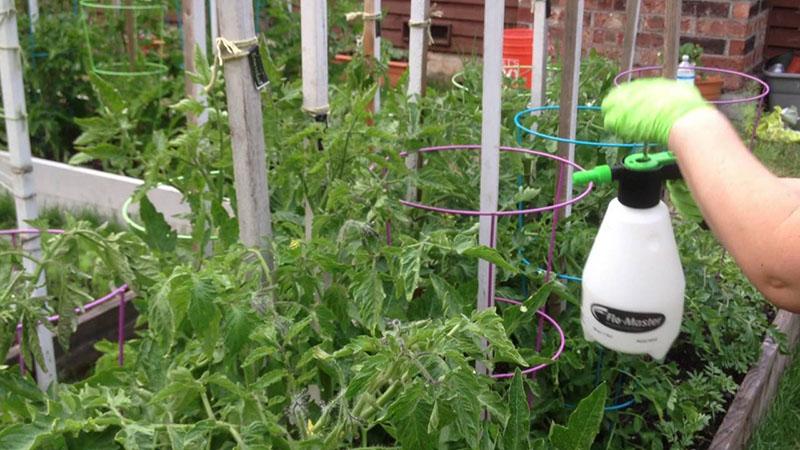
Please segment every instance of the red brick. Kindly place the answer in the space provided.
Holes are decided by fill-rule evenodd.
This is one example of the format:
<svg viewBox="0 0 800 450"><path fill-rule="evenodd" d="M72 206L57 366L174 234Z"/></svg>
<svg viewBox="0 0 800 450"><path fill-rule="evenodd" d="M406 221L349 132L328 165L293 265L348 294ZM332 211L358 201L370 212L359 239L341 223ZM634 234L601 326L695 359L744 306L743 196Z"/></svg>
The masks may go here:
<svg viewBox="0 0 800 450"><path fill-rule="evenodd" d="M747 31L748 26L746 22L735 20L728 20L726 23L726 33L729 38L736 37L744 37L753 33Z"/></svg>
<svg viewBox="0 0 800 450"><path fill-rule="evenodd" d="M656 48L661 48L664 44L664 39L663 35L659 34L651 33L640 33L637 38L637 47Z"/></svg>
<svg viewBox="0 0 800 450"><path fill-rule="evenodd" d="M728 53L732 56L738 56L744 54L745 44L745 40L730 40L729 43Z"/></svg>
<svg viewBox="0 0 800 450"><path fill-rule="evenodd" d="M696 19L692 17L683 17L681 21L681 32L684 34L694 34L696 27Z"/></svg>
<svg viewBox="0 0 800 450"><path fill-rule="evenodd" d="M696 18L696 33L701 36L709 36L718 37L726 35L726 27L728 20L726 19L702 18Z"/></svg>
<svg viewBox="0 0 800 450"><path fill-rule="evenodd" d="M665 0L644 0L642 4L642 12L653 13L664 13L666 9L665 6Z"/></svg>
<svg viewBox="0 0 800 450"><path fill-rule="evenodd" d="M665 20L663 16L652 15L643 17L642 22L642 30L645 31L660 32L665 30Z"/></svg>
<svg viewBox="0 0 800 450"><path fill-rule="evenodd" d="M733 6L731 17L738 19L748 19L750 11L751 3L750 1L739 1L741 2L736 2Z"/></svg>
<svg viewBox="0 0 800 450"><path fill-rule="evenodd" d="M592 26L597 28L612 29L623 29L624 27L625 20L624 14L616 13L596 12L592 14Z"/></svg>

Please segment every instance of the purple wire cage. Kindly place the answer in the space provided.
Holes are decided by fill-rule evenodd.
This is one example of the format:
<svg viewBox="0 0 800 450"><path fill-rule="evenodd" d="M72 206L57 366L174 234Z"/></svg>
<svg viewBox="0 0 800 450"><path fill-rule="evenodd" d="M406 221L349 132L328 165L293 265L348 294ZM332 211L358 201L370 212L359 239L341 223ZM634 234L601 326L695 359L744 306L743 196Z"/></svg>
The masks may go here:
<svg viewBox="0 0 800 450"><path fill-rule="evenodd" d="M116 298L119 299L117 323L118 363L121 367L124 363L125 323L126 318L125 307L127 300L126 295L130 290L127 283L117 287L104 296L87 303L81 307L74 310L76 314L83 314L104 304ZM6 236L10 238L12 246L16 248L22 236L31 235L39 235L43 233L54 234L63 234L65 230L55 229L46 230L30 229L10 229L8 230L0 230L0 236ZM19 357L19 364L21 373L25 374L26 368L23 353L20 348ZM18 324L16 328L16 340L17 344L22 344L22 324ZM60 316L56 314L47 318L50 323L59 321Z"/></svg>
<svg viewBox="0 0 800 450"><path fill-rule="evenodd" d="M528 149L502 146L499 151L509 153L515 153L550 159L559 164L559 171L554 203L548 206L526 209L502 211L481 211L457 209L423 204L424 203L399 200L402 205L409 207L444 214L472 217L488 216L492 217L491 230L491 241L492 247L496 247L497 233L497 217L528 215L536 213L556 212L576 203L587 197L593 188L591 183L580 193L570 200L561 200L563 194L561 191L567 166L579 170L584 170L580 166L566 159L545 152ZM563 352L566 340L563 330L555 319L542 308L536 312L539 318L537 327L536 350L540 351L542 346L544 321L546 321L557 331L560 341L558 348L550 358L551 362L557 360ZM553 274L553 266L557 229L560 215L554 213L550 233L545 280L549 280ZM451 145L420 148L417 153L438 153L456 151L474 151L482 149L480 145L471 144L467 145ZM515 305L522 305L520 301L502 297L489 298L489 304L492 305L498 302ZM546 363L523 369L522 374L533 374L543 369L550 364ZM491 377L498 379L514 377L514 372L491 373ZM493 279L494 267L490 265L490 275ZM409 152L402 152L401 156L406 157Z"/></svg>

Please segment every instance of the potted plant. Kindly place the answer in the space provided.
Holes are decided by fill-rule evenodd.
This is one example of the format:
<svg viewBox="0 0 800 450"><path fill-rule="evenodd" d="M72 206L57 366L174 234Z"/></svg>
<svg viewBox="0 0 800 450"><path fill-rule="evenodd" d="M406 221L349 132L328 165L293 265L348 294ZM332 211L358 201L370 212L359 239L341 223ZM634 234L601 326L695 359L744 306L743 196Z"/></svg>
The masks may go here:
<svg viewBox="0 0 800 450"><path fill-rule="evenodd" d="M387 74L389 78L390 86L394 87L398 84L400 79L407 70L408 68L408 63L407 52L404 50L391 47L388 52L389 58ZM342 64L350 62L353 58L352 53L336 53L334 57L334 64Z"/></svg>
<svg viewBox="0 0 800 450"><path fill-rule="evenodd" d="M705 99L711 101L718 100L721 96L722 89L724 82L723 78L718 74L711 75L700 72L696 74L695 84ZM692 43L685 43L680 48L679 56L688 55L691 62L696 66L702 66L702 60L703 50L702 46Z"/></svg>

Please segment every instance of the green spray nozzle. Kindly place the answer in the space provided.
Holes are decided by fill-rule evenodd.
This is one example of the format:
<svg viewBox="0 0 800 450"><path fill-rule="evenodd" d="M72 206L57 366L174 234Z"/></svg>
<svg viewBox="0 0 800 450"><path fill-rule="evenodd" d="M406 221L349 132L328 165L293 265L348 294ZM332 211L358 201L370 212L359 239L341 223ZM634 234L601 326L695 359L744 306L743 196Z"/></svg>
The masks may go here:
<svg viewBox="0 0 800 450"><path fill-rule="evenodd" d="M650 153L635 153L626 157L623 162L612 167L605 165L596 167L590 170L575 172L573 176L573 183L578 186L594 183L598 185L614 181L619 182L618 199L623 205L635 208L649 208L658 204L660 200L664 181L682 178L675 157L671 152Z"/></svg>
<svg viewBox="0 0 800 450"><path fill-rule="evenodd" d="M611 182L613 178L612 173L612 168L607 165L601 165L589 170L580 171L573 173L573 183L578 186L586 185L590 183L601 184Z"/></svg>
<svg viewBox="0 0 800 450"><path fill-rule="evenodd" d="M656 171L667 167L676 164L677 160L672 152L666 151L652 154L644 153L638 153L632 154L625 158L622 164L613 167L606 165L601 165L589 170L580 171L573 174L573 183L577 186L583 186L590 183L601 184L608 183L616 179L619 172L626 170L638 172Z"/></svg>

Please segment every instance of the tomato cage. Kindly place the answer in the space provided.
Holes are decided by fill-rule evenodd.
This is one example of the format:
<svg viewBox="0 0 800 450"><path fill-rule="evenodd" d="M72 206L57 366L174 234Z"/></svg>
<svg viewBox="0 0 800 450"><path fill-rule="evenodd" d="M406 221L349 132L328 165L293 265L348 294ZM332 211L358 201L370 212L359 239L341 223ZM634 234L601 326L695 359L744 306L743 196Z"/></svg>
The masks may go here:
<svg viewBox="0 0 800 450"><path fill-rule="evenodd" d="M97 75L124 79L132 77L161 76L169 70L164 63L165 40L164 33L165 5L161 2L156 2L149 0L129 0L125 2L113 2L106 0L81 0L79 4L88 56L90 70Z"/></svg>
<svg viewBox="0 0 800 450"><path fill-rule="evenodd" d="M124 363L124 348L126 336L125 328L126 320L126 313L125 308L126 304L130 299L126 297L130 290L126 283L113 289L105 295L74 309L75 314L82 315L101 306L117 299L117 329L118 363L121 367ZM34 229L9 229L0 231L0 236L9 238L12 248L18 248L25 236L31 236L38 237L44 233L55 235L63 234L65 230L57 229L42 230ZM25 374L27 370L21 346L23 339L23 328L21 323L16 326L15 342L20 348L17 356L21 373ZM61 317L57 314L46 318L51 323L56 323Z"/></svg>
<svg viewBox="0 0 800 450"><path fill-rule="evenodd" d="M567 167L579 170L583 170L580 166L566 159L544 152L529 149L501 146L500 151L504 153L514 153L552 160L559 164L558 182L554 204L547 206L523 209L496 211L484 211L457 209L426 204L419 202L400 200L401 204L408 207L441 214L471 217L492 217L490 245L496 248L497 240L497 219L503 217L548 213L554 213L552 223L545 275L545 280L549 281L555 275L552 271L556 238L556 232L560 214L555 213L574 204L587 197L593 188L592 184L588 185L585 190L569 200L561 200L562 196L560 189L563 183ZM558 337L557 348L549 358L551 362L557 360L563 352L566 342L566 338L562 328L554 318L543 307L536 312L538 319L535 347L537 352L541 351L544 337L544 322L548 323ZM451 145L421 148L416 153L423 154L435 154L459 151L479 151L482 146L474 144L469 145ZM495 296L489 301L489 306L500 303L516 306L522 305L521 301L505 297ZM522 369L521 374L533 374L549 366L552 363L543 363ZM490 374L492 378L499 379L510 378L514 376L514 372L501 372ZM490 266L491 279L493 279L494 266ZM409 153L404 151L401 155L404 159Z"/></svg>
<svg viewBox="0 0 800 450"><path fill-rule="evenodd" d="M518 141L522 141L522 136L528 135L552 142L574 145L580 147L590 147L602 149L619 149L633 153L642 151L648 147L658 145L643 143L628 143L608 141L593 141L589 140L565 138L539 131L530 121L534 119L539 115L546 112L559 111L561 105L548 105L544 106L528 108L517 113L514 118L517 133ZM605 406L604 410L608 412L619 411L632 406L635 402L633 398L623 398L620 378L616 384L615 393L612 400L616 403ZM601 381L601 374L604 362L604 349L598 345L597 356L597 364L595 368L595 385L599 385ZM601 111L601 107L594 105L580 105L575 108L579 112L597 113ZM574 275L556 274L560 279L581 283L582 279ZM565 403L564 407L570 409L576 406L570 403ZM530 263L523 257L523 263Z"/></svg>

